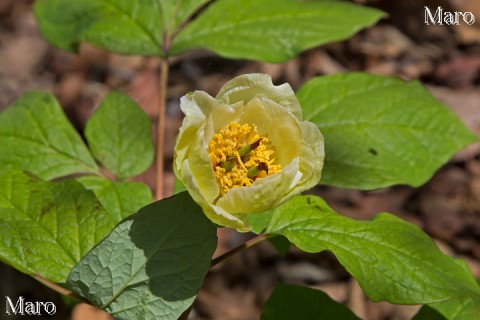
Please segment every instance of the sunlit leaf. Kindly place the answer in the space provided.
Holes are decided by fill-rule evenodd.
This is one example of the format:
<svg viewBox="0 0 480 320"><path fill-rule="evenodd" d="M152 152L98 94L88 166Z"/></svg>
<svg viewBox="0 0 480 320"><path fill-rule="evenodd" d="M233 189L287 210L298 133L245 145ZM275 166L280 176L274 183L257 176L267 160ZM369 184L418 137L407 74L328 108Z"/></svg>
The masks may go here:
<svg viewBox="0 0 480 320"><path fill-rule="evenodd" d="M77 173L98 173L98 168L88 150L80 137L66 117L55 98L50 94L34 91L26 94L0 114L0 166L23 170L41 178L47 180Z"/></svg>
<svg viewBox="0 0 480 320"><path fill-rule="evenodd" d="M34 5L34 12L43 35L54 45L64 50L71 51L76 51L80 42L85 41L105 49L119 53L128 54L162 55L163 33L163 19L160 1L154 0L121 1L117 0L106 1L102 0L37 0Z"/></svg>
<svg viewBox="0 0 480 320"><path fill-rule="evenodd" d="M152 194L150 188L145 184L137 182L115 182L95 176L88 176L77 179L87 189L93 191L96 196L102 205L111 215L114 221L118 223L125 218L139 210L141 208L152 202Z"/></svg>
<svg viewBox="0 0 480 320"><path fill-rule="evenodd" d="M274 62L279 62L290 59L304 50L318 46L324 43L346 39L361 29L372 25L386 14L375 9L340 1L312 1L278 0L219 0L213 3L181 32L174 40L171 54L177 54L197 48L209 49L220 55L231 58L242 58Z"/></svg>
<svg viewBox="0 0 480 320"><path fill-rule="evenodd" d="M115 223L111 217L100 205L92 192L87 190L79 183L73 180L67 180L60 182L46 182L38 180L19 171L13 171L0 177L0 259L25 273L34 275L38 274L54 282L65 282L68 274L75 264L114 227Z"/></svg>
<svg viewBox="0 0 480 320"><path fill-rule="evenodd" d="M430 179L434 172L459 150L478 139L464 125L453 112L439 102L418 82L406 82L396 78L355 73L313 78L309 81L297 93L304 112L304 118L317 124L325 138L325 164L322 174L321 183L343 187L366 189L374 189L396 184L408 184L416 187Z"/></svg>
<svg viewBox="0 0 480 320"><path fill-rule="evenodd" d="M340 262L352 276L356 278L365 293L374 301L384 300L397 304L428 304L449 318L465 319L480 312L480 304L476 303L480 297L480 289L465 263L442 254L431 239L417 227L387 213L380 214L372 221L358 221L338 215L319 197L309 196L297 196L275 210L267 232L283 235L299 248L307 252L320 252L326 250L333 252ZM455 312L460 312L462 316Z"/></svg>
<svg viewBox="0 0 480 320"><path fill-rule="evenodd" d="M150 166L153 160L154 154L151 133L151 122L149 118L137 104L127 96L118 92L110 92L105 98L86 124L85 133L89 146L93 154L103 166L120 179L122 179L140 174Z"/></svg>

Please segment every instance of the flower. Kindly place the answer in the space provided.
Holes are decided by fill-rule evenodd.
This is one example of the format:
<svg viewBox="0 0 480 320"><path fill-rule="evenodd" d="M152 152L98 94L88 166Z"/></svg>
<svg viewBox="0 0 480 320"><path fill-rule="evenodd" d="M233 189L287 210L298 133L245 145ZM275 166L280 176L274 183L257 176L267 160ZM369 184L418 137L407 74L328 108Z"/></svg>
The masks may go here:
<svg viewBox="0 0 480 320"><path fill-rule="evenodd" d="M247 215L266 211L280 204L295 195L316 185L320 180L324 157L324 145L323 138L317 126L310 122L302 120L302 111L294 92L288 84L274 86L269 75L262 74L246 74L233 79L225 84L215 98L202 91L196 91L181 98L181 109L185 115L175 146L174 172L183 183L192 197L201 207L209 219L219 225L235 228L241 231L249 231Z"/></svg>

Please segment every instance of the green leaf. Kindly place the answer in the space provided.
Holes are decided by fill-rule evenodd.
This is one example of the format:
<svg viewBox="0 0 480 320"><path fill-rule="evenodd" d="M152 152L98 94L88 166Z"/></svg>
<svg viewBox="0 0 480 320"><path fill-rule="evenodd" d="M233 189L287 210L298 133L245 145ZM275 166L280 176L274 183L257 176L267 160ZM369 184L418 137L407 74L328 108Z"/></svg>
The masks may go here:
<svg viewBox="0 0 480 320"><path fill-rule="evenodd" d="M63 50L76 51L79 43L85 41L102 48L119 53L128 54L162 55L163 31L164 31L161 4L165 1L149 0L126 1L112 0L40 0L35 2L34 11L41 30L49 42Z"/></svg>
<svg viewBox="0 0 480 320"><path fill-rule="evenodd" d="M430 304L430 306L436 310L448 319L451 320L463 320L480 319L480 294L474 296L466 296L439 302L438 303Z"/></svg>
<svg viewBox="0 0 480 320"><path fill-rule="evenodd" d="M22 272L33 275L38 274L54 282L64 283L68 274L75 264L99 241L114 227L114 222L97 201L93 193L83 188L81 184L73 180L66 180L54 183L41 181L18 171L14 171L0 177L0 231L0 259L16 268Z"/></svg>
<svg viewBox="0 0 480 320"><path fill-rule="evenodd" d="M67 283L72 290L88 299L95 305L107 311L118 319L177 319L192 303L210 266L210 261L216 246L216 229L186 192L148 205L120 224L98 245L82 259L69 275Z"/></svg>
<svg viewBox="0 0 480 320"><path fill-rule="evenodd" d="M288 241L288 239L282 236L276 236L272 238L269 238L268 240L275 248L281 256L285 256L288 252L290 248L290 241Z"/></svg>
<svg viewBox="0 0 480 320"><path fill-rule="evenodd" d="M440 308L449 302L456 305L460 302L477 301L480 297L480 289L465 263L442 254L431 239L417 227L389 214L381 213L372 221L357 221L338 215L320 198L312 196L298 196L276 209L266 232L285 236L300 249L309 252L331 251L350 274L356 278L367 295L374 301L384 300L397 304L431 304L432 307L441 312ZM480 309L480 303L475 307L472 302L471 308L465 311L472 312ZM437 302L442 302L442 306L436 306Z"/></svg>
<svg viewBox="0 0 480 320"><path fill-rule="evenodd" d="M93 173L98 172L98 168L81 138L67 119L61 108L53 96L49 94L35 91L26 94L0 114L0 166L20 169L47 180L63 176L79 173Z"/></svg>
<svg viewBox="0 0 480 320"><path fill-rule="evenodd" d="M94 176L87 176L76 179L87 189L93 191L96 196L102 205L110 214L115 222L118 223L125 218L139 210L141 208L152 202L152 194L150 188L145 184L137 182L113 182L109 180Z"/></svg>
<svg viewBox="0 0 480 320"><path fill-rule="evenodd" d="M210 1L208 0L175 0L177 1L160 0L160 5L162 8L163 18L166 23L166 29L172 33L194 13L203 5Z"/></svg>
<svg viewBox="0 0 480 320"><path fill-rule="evenodd" d="M237 0L218 0L213 3L197 18L183 29L174 40L171 54L177 54L197 48L209 49L222 56L232 58L242 58L272 62L280 62L294 57L304 50L318 46L324 43L346 39L361 29L372 25L386 14L381 11L345 2L329 1L266 0L242 0L241 6Z"/></svg>
<svg viewBox="0 0 480 320"><path fill-rule="evenodd" d="M304 112L304 118L315 123L320 129L325 139L325 164L320 183L344 187L367 189L374 189L396 184L407 184L417 187L428 180L439 167L447 161L455 152L478 139L463 125L453 112L433 98L431 94L418 82L405 82L396 78L377 76L360 73L353 73L314 78L306 83L297 94Z"/></svg>
<svg viewBox="0 0 480 320"><path fill-rule="evenodd" d="M267 211L262 213L250 214L245 217L248 219L248 222L251 227L251 231L255 233L255 234L259 234L263 232L267 227L271 219L274 210L269 210Z"/></svg>
<svg viewBox="0 0 480 320"><path fill-rule="evenodd" d="M127 96L118 92L113 92L106 96L98 108L86 124L85 135L91 150L96 159L108 170L120 179L122 179L140 174L150 166L153 160L154 154L153 146L151 136L151 121L139 106Z"/></svg>
<svg viewBox="0 0 480 320"><path fill-rule="evenodd" d="M333 319L352 320L359 319L348 308L343 305L338 303L329 297L328 295L321 291L299 286L279 283L275 288L270 297L264 306L263 311L261 316L261 320L290 320L294 319L298 320L325 319Z"/></svg>
<svg viewBox="0 0 480 320"><path fill-rule="evenodd" d="M446 320L446 318L444 317L438 312L434 309L428 306L422 306L422 307L418 313L411 319L414 320Z"/></svg>

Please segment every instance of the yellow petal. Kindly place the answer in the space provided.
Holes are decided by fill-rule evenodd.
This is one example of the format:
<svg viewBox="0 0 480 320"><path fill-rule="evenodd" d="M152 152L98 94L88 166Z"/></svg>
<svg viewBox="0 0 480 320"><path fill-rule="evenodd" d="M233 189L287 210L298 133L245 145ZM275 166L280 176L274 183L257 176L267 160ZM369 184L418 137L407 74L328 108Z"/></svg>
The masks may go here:
<svg viewBox="0 0 480 320"><path fill-rule="evenodd" d="M248 74L239 76L226 83L220 90L215 98L227 104L233 104L242 101L246 104L249 101L258 95L262 95L284 107L293 114L297 119L301 120L302 116L302 110L293 90L288 83L277 86L273 85L271 77L265 74L255 73L257 74Z"/></svg>

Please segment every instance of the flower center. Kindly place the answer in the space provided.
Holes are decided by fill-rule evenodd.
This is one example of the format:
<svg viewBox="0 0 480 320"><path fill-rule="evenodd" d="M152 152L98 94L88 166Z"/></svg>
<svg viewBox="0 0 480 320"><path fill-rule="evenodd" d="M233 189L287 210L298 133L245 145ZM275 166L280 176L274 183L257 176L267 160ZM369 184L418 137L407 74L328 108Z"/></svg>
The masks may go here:
<svg viewBox="0 0 480 320"><path fill-rule="evenodd" d="M220 186L221 197L231 189L244 186L249 186L256 180L281 171L281 164L274 164L276 159L273 156L275 152L275 148L266 136L258 136L256 125L242 124L236 122L232 122L218 133L214 134L208 145L208 149L212 164L215 176Z"/></svg>

